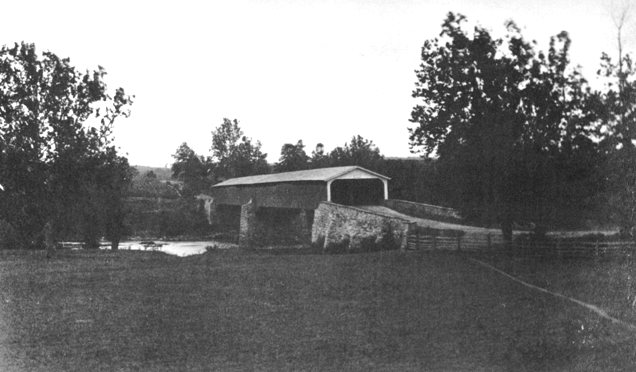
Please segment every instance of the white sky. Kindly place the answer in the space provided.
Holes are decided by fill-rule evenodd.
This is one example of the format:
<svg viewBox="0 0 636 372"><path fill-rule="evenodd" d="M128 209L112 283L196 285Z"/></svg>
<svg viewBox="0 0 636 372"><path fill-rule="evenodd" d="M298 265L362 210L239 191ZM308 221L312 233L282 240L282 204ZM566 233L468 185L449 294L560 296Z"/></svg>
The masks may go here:
<svg viewBox="0 0 636 372"><path fill-rule="evenodd" d="M407 129L411 110L415 102L411 97L420 50L424 40L437 36L446 13L452 11L463 13L471 20L500 35L505 19L512 19L521 27L526 38L537 40L544 50L551 35L566 29L573 40L571 53L572 61L583 66L586 78L593 81L602 50L615 55L615 31L609 12L609 2L602 0L449 0L344 0L322 1L297 0L209 1L0 1L3 17L0 27L0 45L22 41L33 42L40 51L50 50L82 69L104 66L108 73L107 82L112 89L121 86L136 97L131 117L116 123L116 141L132 164L162 166L172 163L171 154L185 141L201 155L208 155L212 129L220 124L223 117L236 118L247 135L261 142L270 162L277 162L282 144L303 139L309 154L317 142L323 142L327 150L345 143L356 133L374 141L385 156L409 156ZM633 35L633 29L627 29L625 35Z"/></svg>

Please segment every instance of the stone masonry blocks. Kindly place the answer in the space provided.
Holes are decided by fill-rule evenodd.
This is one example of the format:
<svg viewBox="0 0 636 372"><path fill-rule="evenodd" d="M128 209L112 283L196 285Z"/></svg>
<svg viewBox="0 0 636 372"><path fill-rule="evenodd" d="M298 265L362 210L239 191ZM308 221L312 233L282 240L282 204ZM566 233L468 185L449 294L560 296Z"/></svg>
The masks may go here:
<svg viewBox="0 0 636 372"><path fill-rule="evenodd" d="M405 249L406 245L409 227L409 221L400 218L386 216L357 208L326 202L322 202L316 210L312 232L312 244L321 245L324 250L341 249L348 251L362 251L374 247L382 247L386 249L390 247Z"/></svg>

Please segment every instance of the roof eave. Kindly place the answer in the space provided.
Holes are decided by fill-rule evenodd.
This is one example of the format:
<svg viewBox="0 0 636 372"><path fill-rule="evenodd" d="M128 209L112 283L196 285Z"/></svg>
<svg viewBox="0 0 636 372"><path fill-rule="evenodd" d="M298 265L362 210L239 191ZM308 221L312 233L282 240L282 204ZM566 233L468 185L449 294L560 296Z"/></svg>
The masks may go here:
<svg viewBox="0 0 636 372"><path fill-rule="evenodd" d="M337 175L330 178L326 179L326 182L330 182L356 170L361 170L382 179L389 181L392 178L388 177L359 166L356 166L353 168L345 171Z"/></svg>
<svg viewBox="0 0 636 372"><path fill-rule="evenodd" d="M224 185L220 183L215 185L210 186L213 187L223 187L242 186L265 185L277 184L290 183L309 183L313 182L320 183L325 183L328 181L326 180L291 180L287 181L278 181L264 182L248 183L244 183L232 184Z"/></svg>

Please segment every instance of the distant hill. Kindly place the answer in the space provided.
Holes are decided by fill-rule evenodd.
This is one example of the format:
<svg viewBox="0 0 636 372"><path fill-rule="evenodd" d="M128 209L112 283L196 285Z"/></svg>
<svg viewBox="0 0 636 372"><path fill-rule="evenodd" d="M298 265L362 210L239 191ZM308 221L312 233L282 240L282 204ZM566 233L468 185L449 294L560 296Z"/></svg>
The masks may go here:
<svg viewBox="0 0 636 372"><path fill-rule="evenodd" d="M138 165L133 165L134 169L135 167L141 177L149 171L153 171L159 181L167 181L171 180L171 176L172 172L170 168L162 167L154 167Z"/></svg>

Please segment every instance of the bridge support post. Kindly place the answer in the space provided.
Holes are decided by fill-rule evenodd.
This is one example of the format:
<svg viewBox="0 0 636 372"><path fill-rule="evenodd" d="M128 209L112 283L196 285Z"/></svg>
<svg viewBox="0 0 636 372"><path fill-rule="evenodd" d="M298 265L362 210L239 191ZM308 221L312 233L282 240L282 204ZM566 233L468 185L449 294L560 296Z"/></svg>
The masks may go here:
<svg viewBox="0 0 636 372"><path fill-rule="evenodd" d="M256 232L256 213L257 207L255 202L251 198L249 202L241 206L240 226L239 231L239 248L251 248L253 245Z"/></svg>
<svg viewBox="0 0 636 372"><path fill-rule="evenodd" d="M297 218L299 226L298 230L300 237L301 242L304 244L308 244L311 240L312 230L312 226L309 220L309 213L306 209L301 209Z"/></svg>
<svg viewBox="0 0 636 372"><path fill-rule="evenodd" d="M204 205L207 216L209 226L216 226L219 222L218 210L217 209L218 205L219 204L215 203L215 200L211 198L211 199L204 201L205 205Z"/></svg>

